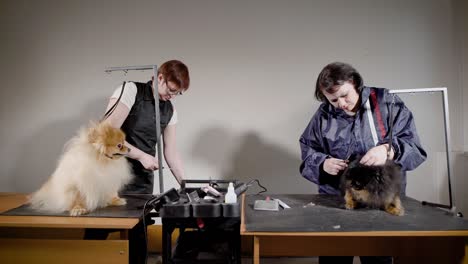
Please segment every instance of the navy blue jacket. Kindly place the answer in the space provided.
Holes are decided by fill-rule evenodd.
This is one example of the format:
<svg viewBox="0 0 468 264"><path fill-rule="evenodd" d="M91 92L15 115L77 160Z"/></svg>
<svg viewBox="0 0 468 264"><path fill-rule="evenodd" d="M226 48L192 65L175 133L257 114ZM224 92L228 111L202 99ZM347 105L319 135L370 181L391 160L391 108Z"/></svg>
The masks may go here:
<svg viewBox="0 0 468 264"><path fill-rule="evenodd" d="M427 155L421 145L416 129L412 113L397 95L389 94L387 89L368 87L364 86L360 92L361 106L355 116L349 116L341 109L337 109L327 102L322 103L314 115L300 138L301 156L303 161L300 167L300 171L303 177L319 185L319 193L334 194L340 194L339 187L339 176L330 175L323 171L323 162L328 157L347 159L351 155L363 155L370 149L375 146L365 106L366 101L370 99L370 106L378 141L377 145L388 143L389 135L389 112L391 108L392 99L394 99L393 114L393 135L392 146L395 152L394 161L402 167L403 172L402 193L405 193L406 183L406 171L415 169L426 159Z"/></svg>

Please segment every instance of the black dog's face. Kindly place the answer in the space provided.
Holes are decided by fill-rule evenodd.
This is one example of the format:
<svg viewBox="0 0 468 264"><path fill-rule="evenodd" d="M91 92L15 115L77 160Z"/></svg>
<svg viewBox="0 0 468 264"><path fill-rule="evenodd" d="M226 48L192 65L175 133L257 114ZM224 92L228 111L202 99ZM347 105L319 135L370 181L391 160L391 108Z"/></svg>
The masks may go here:
<svg viewBox="0 0 468 264"><path fill-rule="evenodd" d="M347 174L346 176L346 180L350 182L351 187L356 190L362 190L366 188L366 186L375 180L379 180L378 179L380 175L380 170L377 169L372 167L362 166L356 166L358 167L351 168Z"/></svg>

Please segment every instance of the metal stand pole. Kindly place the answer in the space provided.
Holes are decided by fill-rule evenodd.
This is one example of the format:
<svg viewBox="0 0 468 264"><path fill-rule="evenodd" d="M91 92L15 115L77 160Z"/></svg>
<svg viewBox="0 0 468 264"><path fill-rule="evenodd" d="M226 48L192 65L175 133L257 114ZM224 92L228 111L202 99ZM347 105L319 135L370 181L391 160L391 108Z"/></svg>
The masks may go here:
<svg viewBox="0 0 468 264"><path fill-rule="evenodd" d="M450 128L449 118L448 97L447 87L441 87L439 88L427 88L409 89L395 90L391 90L388 92L392 94L413 93L425 93L442 92L443 96L444 117L445 139L446 150L447 168L448 183L449 197L449 205L440 204L423 201L422 202L423 205L426 205L448 209L454 213L455 213L456 209L453 205L452 193L451 182L451 165L450 163L451 159L450 157L451 153ZM463 215L459 212L455 214L460 217Z"/></svg>
<svg viewBox="0 0 468 264"><path fill-rule="evenodd" d="M157 65L146 65L142 66L133 66L111 67L105 68L105 72L110 73L114 71L122 71L127 72L130 70L137 70L141 71L148 70L153 70L154 77L153 82L153 94L155 102L156 129L157 140L156 145L157 152L158 158L159 170L158 168L159 176L159 185L160 193L164 193L163 174L161 140L160 114L159 103L158 85L157 78Z"/></svg>
<svg viewBox="0 0 468 264"><path fill-rule="evenodd" d="M162 156L161 141L161 133L160 116L159 99L158 86L157 77L158 79L157 70L157 65L153 65L153 72L154 76L153 81L153 92L155 103L156 124L157 146L157 150L159 169L158 168L159 178L159 185L160 193L164 193L163 174Z"/></svg>

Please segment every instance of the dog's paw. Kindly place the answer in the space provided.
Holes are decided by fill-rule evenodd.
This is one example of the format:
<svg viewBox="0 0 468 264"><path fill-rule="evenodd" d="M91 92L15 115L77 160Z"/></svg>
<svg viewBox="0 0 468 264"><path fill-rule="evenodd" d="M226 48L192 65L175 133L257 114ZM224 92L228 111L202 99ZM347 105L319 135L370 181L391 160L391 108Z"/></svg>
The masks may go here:
<svg viewBox="0 0 468 264"><path fill-rule="evenodd" d="M109 204L111 206L122 206L126 204L126 199L118 197L113 197Z"/></svg>
<svg viewBox="0 0 468 264"><path fill-rule="evenodd" d="M73 207L70 211L70 216L78 216L83 215L88 213L88 210L85 208L79 205L77 205Z"/></svg>
<svg viewBox="0 0 468 264"><path fill-rule="evenodd" d="M385 206L385 211L393 215L399 216L403 216L404 214L404 207L403 207L400 199L399 196L395 196L392 202L386 205Z"/></svg>
<svg viewBox="0 0 468 264"><path fill-rule="evenodd" d="M355 203L353 202L346 202L345 204L345 208L349 210L351 210L355 208Z"/></svg>
<svg viewBox="0 0 468 264"><path fill-rule="evenodd" d="M345 208L349 210L351 210L355 208L356 206L356 202L352 195L350 190L346 190L345 197L344 195L345 204Z"/></svg>
<svg viewBox="0 0 468 264"><path fill-rule="evenodd" d="M403 216L404 214L404 209L403 207L399 207L391 206L387 208L386 209L385 211L393 215L399 216Z"/></svg>

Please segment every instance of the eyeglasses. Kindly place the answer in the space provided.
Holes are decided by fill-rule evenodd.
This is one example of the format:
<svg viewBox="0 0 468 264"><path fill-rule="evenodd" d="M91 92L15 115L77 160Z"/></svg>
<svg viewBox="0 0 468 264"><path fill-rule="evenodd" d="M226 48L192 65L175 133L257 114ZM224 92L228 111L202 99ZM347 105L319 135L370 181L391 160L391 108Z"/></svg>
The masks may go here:
<svg viewBox="0 0 468 264"><path fill-rule="evenodd" d="M165 82L168 94L172 96L182 95L182 92L177 89L173 90L170 88L169 88L167 79Z"/></svg>

